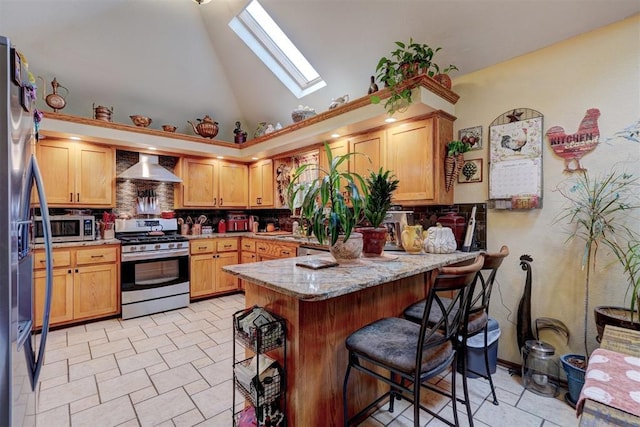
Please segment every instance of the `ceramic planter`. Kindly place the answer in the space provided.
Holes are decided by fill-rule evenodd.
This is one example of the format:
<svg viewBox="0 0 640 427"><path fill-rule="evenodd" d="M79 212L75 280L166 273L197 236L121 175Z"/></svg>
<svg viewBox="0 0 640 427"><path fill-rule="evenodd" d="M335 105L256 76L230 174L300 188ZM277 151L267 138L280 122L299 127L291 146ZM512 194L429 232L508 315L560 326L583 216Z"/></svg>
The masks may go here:
<svg viewBox="0 0 640 427"><path fill-rule="evenodd" d="M357 261L361 256L363 248L363 237L361 233L353 232L345 243L343 240L343 235L339 236L336 244L330 247L330 253L339 264L351 263Z"/></svg>
<svg viewBox="0 0 640 427"><path fill-rule="evenodd" d="M356 230L363 235L363 256L368 257L373 257L380 256L382 253L387 240L387 229L383 227L376 228L372 227L363 227Z"/></svg>
<svg viewBox="0 0 640 427"><path fill-rule="evenodd" d="M599 306L594 308L594 313L598 334L597 341L600 342L606 325L611 325L634 330L640 331L640 320L638 315L636 312L634 315L633 321L631 321L631 313L630 309L621 307Z"/></svg>

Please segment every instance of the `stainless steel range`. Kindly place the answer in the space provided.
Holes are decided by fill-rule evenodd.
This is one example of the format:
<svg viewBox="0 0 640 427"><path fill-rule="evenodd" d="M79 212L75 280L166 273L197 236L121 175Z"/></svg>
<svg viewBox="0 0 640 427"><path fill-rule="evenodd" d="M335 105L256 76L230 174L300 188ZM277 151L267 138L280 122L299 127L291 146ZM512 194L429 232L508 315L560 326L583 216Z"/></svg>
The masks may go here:
<svg viewBox="0 0 640 427"><path fill-rule="evenodd" d="M177 219L130 219L132 220L116 220L116 238L121 241L121 290L122 318L127 319L188 306L190 297L189 272L189 244L186 238L177 233Z"/></svg>

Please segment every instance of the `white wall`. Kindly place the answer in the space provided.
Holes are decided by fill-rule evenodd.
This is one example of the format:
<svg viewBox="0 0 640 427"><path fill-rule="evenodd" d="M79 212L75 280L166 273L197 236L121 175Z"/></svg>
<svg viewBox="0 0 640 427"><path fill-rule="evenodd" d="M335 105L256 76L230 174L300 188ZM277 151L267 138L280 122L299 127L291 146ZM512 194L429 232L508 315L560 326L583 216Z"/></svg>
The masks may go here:
<svg viewBox="0 0 640 427"><path fill-rule="evenodd" d="M488 126L498 116L515 108L532 108L544 114L543 132L553 126L563 126L567 133L575 133L587 109L598 108L602 113L598 121L601 142L594 151L584 156L581 162L591 173L607 172L614 163L625 161L628 171L639 174L640 144L622 140L602 141L640 119L640 15L535 52L455 79L453 89L461 97L456 106L456 129L483 125L483 150L466 153L467 158L483 157L485 171L482 183L456 185L456 203L482 202L488 198ZM499 347L499 358L519 363L520 359L516 341L516 314L525 283L525 272L519 267L519 257L526 253L533 257L532 318L549 317L560 319L570 328L571 338L568 347L551 333L542 337L556 345L557 355L570 351L583 354L584 274L580 267L583 245L565 242L568 227L555 221L564 200L555 190L559 183L571 177L565 173L563 160L551 151L546 137L543 142L543 208L525 211L488 210L488 250L497 251L503 243L509 246L511 253L499 271L491 305L491 315L499 321L502 331ZM592 280L589 313L590 352L596 347L595 328L592 311L595 305L628 305L625 300L626 282L618 266L606 268L613 258L606 250L599 250L598 272ZM629 223L639 230L640 220L637 215Z"/></svg>

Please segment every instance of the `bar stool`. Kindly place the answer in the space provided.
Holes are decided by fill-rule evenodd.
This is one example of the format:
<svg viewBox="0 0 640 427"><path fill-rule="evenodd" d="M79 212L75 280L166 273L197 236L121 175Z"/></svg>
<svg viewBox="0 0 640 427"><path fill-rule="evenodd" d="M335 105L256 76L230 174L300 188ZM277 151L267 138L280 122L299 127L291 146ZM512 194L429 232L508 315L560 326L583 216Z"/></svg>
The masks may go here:
<svg viewBox="0 0 640 427"><path fill-rule="evenodd" d="M462 323L458 342L463 355L460 360L463 374L463 387L467 390L467 373L469 372L488 380L491 388L494 405L499 405L489 367L488 336L489 316L488 316L491 293L497 272L503 261L509 254L509 246L503 245L498 253L484 253L484 265L477 274L467 322ZM467 339L484 331L484 352L485 372L479 372L468 368L467 360L468 354ZM425 307L425 301L423 300L408 307L403 313L406 318L417 323L421 321ZM441 311L433 309L428 318L430 322L434 323L442 316Z"/></svg>
<svg viewBox="0 0 640 427"><path fill-rule="evenodd" d="M458 426L457 401L455 382L457 356L456 345L461 321L466 321L472 293L472 284L484 261L483 255L479 255L472 265L457 267L445 267L428 272L428 293L426 301L427 313L432 307L439 306L445 313L438 322L430 326L427 314L422 317L420 324L401 318L385 318L371 323L350 334L345 343L349 353L349 358L343 386L344 426L349 426L352 421L361 421L371 410L379 405L384 399L389 398L389 412L394 412L394 398L406 398L414 405L414 426L419 427L421 409L448 425ZM389 390L378 397L355 415L349 418L347 387L352 368L389 385ZM421 390L424 387L450 398L453 406L454 424L420 403ZM427 380L451 369L451 393L446 392L429 384ZM464 401L468 413L471 418L471 410L466 389ZM381 373L380 368L390 373L388 377ZM457 314L449 316L455 309Z"/></svg>

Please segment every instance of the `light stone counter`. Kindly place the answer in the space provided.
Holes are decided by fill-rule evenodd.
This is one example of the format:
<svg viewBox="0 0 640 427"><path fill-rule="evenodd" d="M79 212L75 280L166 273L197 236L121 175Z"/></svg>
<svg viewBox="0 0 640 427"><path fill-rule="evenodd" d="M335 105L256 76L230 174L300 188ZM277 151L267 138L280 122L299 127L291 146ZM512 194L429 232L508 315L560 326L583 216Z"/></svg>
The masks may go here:
<svg viewBox="0 0 640 427"><path fill-rule="evenodd" d="M308 301L324 300L382 284L417 275L450 264L474 258L478 253L456 252L452 254L424 254L412 255L401 252L388 253L380 258L362 258L355 263L315 270L295 265L301 260L314 259L333 259L328 255L315 255L306 257L290 258L254 263L226 266L223 270L255 284L298 299Z"/></svg>
<svg viewBox="0 0 640 427"><path fill-rule="evenodd" d="M105 239L85 241L63 242L55 243L51 244L53 249L70 247L82 247L95 246L106 245L121 244L120 240L113 238L115 239ZM34 249L44 249L44 244L38 244L34 245Z"/></svg>

